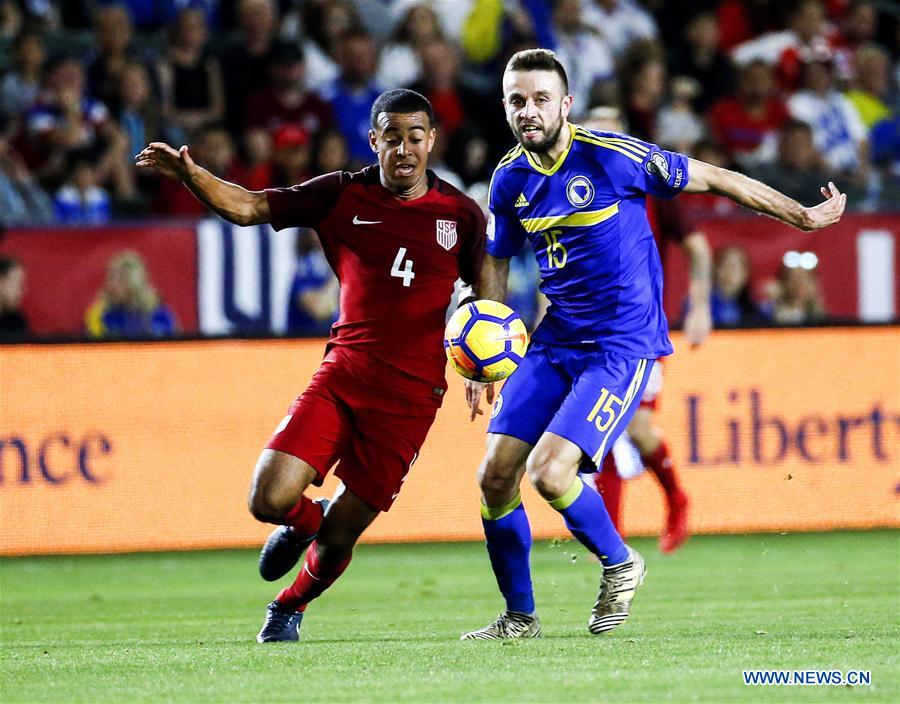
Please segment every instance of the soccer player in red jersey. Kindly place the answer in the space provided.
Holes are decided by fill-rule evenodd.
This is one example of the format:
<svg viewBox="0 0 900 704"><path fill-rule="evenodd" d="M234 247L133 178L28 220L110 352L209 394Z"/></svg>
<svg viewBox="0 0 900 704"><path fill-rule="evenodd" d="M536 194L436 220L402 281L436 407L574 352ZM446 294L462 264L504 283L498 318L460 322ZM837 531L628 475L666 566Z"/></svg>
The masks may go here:
<svg viewBox="0 0 900 704"><path fill-rule="evenodd" d="M446 391L443 333L446 312L457 278L472 285L477 278L484 252L485 218L476 203L426 169L435 138L431 104L417 92L400 89L381 94L371 108L370 145L379 162L356 173L334 172L291 187L252 192L217 178L193 162L185 145L179 151L163 143L152 143L137 156L137 164L179 180L215 213L239 225L270 223L277 229L299 225L316 229L327 258L340 281L340 317L332 330L323 362L304 393L294 402L259 457L249 493L249 509L258 520L279 525L269 538L260 556L260 573L270 581L287 574L306 549L306 559L296 579L271 602L258 641L296 641L305 606L330 586L346 569L357 539L380 512L389 510L416 458ZM342 485L330 503L312 501L303 493L310 484L319 485L334 464Z"/></svg>

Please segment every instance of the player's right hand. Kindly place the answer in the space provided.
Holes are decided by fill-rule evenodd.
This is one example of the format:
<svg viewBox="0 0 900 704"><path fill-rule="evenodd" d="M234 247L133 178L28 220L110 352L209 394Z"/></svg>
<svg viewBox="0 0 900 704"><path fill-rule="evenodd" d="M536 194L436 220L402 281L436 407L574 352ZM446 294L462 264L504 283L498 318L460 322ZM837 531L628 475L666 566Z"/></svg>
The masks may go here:
<svg viewBox="0 0 900 704"><path fill-rule="evenodd" d="M494 402L494 387L493 383L484 383L466 379L465 382L466 401L470 409L470 421L474 421L477 415L483 415L483 411L480 407L480 400L483 392L487 389L486 400L489 406Z"/></svg>
<svg viewBox="0 0 900 704"><path fill-rule="evenodd" d="M184 182L190 177L191 172L196 166L189 153L188 147L184 145L178 150L163 142L152 142L135 156L137 168L150 168L165 176Z"/></svg>
<svg viewBox="0 0 900 704"><path fill-rule="evenodd" d="M833 182L829 182L827 187L820 188L822 194L827 200L815 206L805 208L806 221L802 229L809 231L820 229L836 222L840 219L846 207L847 195L840 192Z"/></svg>

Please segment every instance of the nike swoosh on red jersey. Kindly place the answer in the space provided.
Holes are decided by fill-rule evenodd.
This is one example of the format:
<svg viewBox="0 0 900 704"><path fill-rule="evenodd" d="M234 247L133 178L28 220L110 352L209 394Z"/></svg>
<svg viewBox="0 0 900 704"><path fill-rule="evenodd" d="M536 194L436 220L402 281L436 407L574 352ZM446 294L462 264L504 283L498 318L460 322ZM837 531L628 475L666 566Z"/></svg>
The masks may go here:
<svg viewBox="0 0 900 704"><path fill-rule="evenodd" d="M383 221L374 221L360 220L358 216L355 215L352 221L352 223L355 225L380 224Z"/></svg>

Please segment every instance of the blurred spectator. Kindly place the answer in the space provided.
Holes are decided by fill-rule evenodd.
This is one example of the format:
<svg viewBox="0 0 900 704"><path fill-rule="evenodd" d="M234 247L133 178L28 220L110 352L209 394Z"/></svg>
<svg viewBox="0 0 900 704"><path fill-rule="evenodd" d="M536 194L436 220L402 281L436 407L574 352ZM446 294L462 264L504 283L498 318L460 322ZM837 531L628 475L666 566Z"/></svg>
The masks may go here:
<svg viewBox="0 0 900 704"><path fill-rule="evenodd" d="M824 4L819 0L799 0L788 17L788 28L780 31L769 32L742 44L734 49L731 57L740 67L759 60L774 68L778 79L784 89L793 90L799 84L803 63L819 56L830 55L840 42L840 34L827 23Z"/></svg>
<svg viewBox="0 0 900 704"><path fill-rule="evenodd" d="M476 184L488 182L496 164L490 160L490 147L482 132L468 124L454 132L447 142L447 152L446 156L447 166L458 175L466 190Z"/></svg>
<svg viewBox="0 0 900 704"><path fill-rule="evenodd" d="M773 322L783 325L798 325L821 322L827 317L821 297L816 269L817 260L814 254L807 252L787 252L777 280L770 293L769 306Z"/></svg>
<svg viewBox="0 0 900 704"><path fill-rule="evenodd" d="M55 185L61 181L67 158L73 152L90 152L96 165L98 182L103 183L110 181L118 197L129 198L134 195L134 177L130 164L129 144L126 135L110 117L107 107L85 91L85 74L80 62L72 57L63 57L48 68L45 78L45 85L36 104L26 113L25 122L27 133L25 158L41 180Z"/></svg>
<svg viewBox="0 0 900 704"><path fill-rule="evenodd" d="M286 123L277 129L273 138L273 163L272 186L291 186L305 181L311 178L312 148L310 136L302 127Z"/></svg>
<svg viewBox="0 0 900 704"><path fill-rule="evenodd" d="M103 224L109 222L111 210L109 194L99 184L96 171L89 153L75 153L70 156L68 174L64 183L56 192L54 200L58 220L63 224L72 225Z"/></svg>
<svg viewBox="0 0 900 704"><path fill-rule="evenodd" d="M710 301L713 324L716 328L750 325L761 321L760 309L753 300L750 291L750 265L748 255L742 247L730 246L717 251L715 259L713 288L710 297Z"/></svg>
<svg viewBox="0 0 900 704"><path fill-rule="evenodd" d="M480 96L466 88L460 81L460 58L458 50L451 43L441 40L434 40L426 43L420 50L423 67L423 78L409 87L425 96L432 104L436 121L440 123L445 138L449 140L471 115L479 109Z"/></svg>
<svg viewBox="0 0 900 704"><path fill-rule="evenodd" d="M167 54L158 64L162 98L162 113L166 122L166 131L169 139L175 143L187 143L201 125L212 122L221 122L225 113L225 98L221 68L217 59L207 51L207 28L205 15L201 10L190 7L180 12L170 30Z"/></svg>
<svg viewBox="0 0 900 704"><path fill-rule="evenodd" d="M302 5L303 16L302 23L308 39L303 40L303 47L306 58L307 85L313 90L321 91L331 85L340 76L339 55L340 46L345 35L363 33L366 29L361 21L354 5L347 0L310 0ZM378 11L384 11L379 6Z"/></svg>
<svg viewBox="0 0 900 704"><path fill-rule="evenodd" d="M114 111L118 108L119 88L122 72L134 62L149 65L132 47L133 27L129 13L125 6L118 4L111 4L98 7L95 16L95 39L98 52L88 64L87 75L89 93L97 98Z"/></svg>
<svg viewBox="0 0 900 704"><path fill-rule="evenodd" d="M162 138L158 103L153 98L151 84L147 68L141 63L130 63L123 68L120 75L120 82L118 87L117 116L121 126L128 138L129 156L137 154L145 145Z"/></svg>
<svg viewBox="0 0 900 704"><path fill-rule="evenodd" d="M658 35L658 29L652 15L635 0L587 0L584 10L584 21L604 38L616 57L623 55L633 42L640 40L655 40Z"/></svg>
<svg viewBox="0 0 900 704"><path fill-rule="evenodd" d="M878 177L880 181L880 195L878 204L882 207L894 211L900 211L900 112L895 111L892 116L880 122L873 127L870 136L871 140L873 161L879 168Z"/></svg>
<svg viewBox="0 0 900 704"><path fill-rule="evenodd" d="M844 94L856 110L864 125L869 128L890 115L890 109L887 102L890 91L890 59L888 53L875 43L861 46L854 57L855 73L851 88Z"/></svg>
<svg viewBox="0 0 900 704"><path fill-rule="evenodd" d="M410 6L397 28L393 36L382 48L378 71L378 82L386 88L406 87L418 80L422 75L422 65L418 51L429 42L435 40L443 40L443 33L438 15L432 7L422 2Z"/></svg>
<svg viewBox="0 0 900 704"><path fill-rule="evenodd" d="M748 174L807 206L821 201L820 188L835 176L825 165L822 155L814 144L812 130L808 123L793 119L785 123L779 134L778 157L776 162L759 165L748 170Z"/></svg>
<svg viewBox="0 0 900 704"><path fill-rule="evenodd" d="M771 31L780 26L780 16L776 11L779 5L783 0L722 0L716 4L715 10L721 34L720 45L723 51L730 52L737 46L765 32ZM667 3L667 6L673 6L676 13L681 9L680 4Z"/></svg>
<svg viewBox="0 0 900 704"><path fill-rule="evenodd" d="M855 175L861 180L866 179L869 163L867 130L853 106L838 90L835 81L833 65L830 60L815 60L805 64L803 75L803 88L788 99L788 108L793 117L807 122L812 128L814 142L829 167L836 171Z"/></svg>
<svg viewBox="0 0 900 704"><path fill-rule="evenodd" d="M138 253L131 251L124 251L109 262L105 284L94 303L87 309L85 316L86 331L91 337L108 339L112 338L157 337L172 336L177 330L174 314L165 305L148 279L145 264Z"/></svg>
<svg viewBox="0 0 900 704"><path fill-rule="evenodd" d="M219 59L224 80L226 104L226 125L236 138L241 132L245 115L246 102L250 94L262 87L261 83L267 75L271 51L277 34L279 18L274 0L240 0L238 11L239 33L236 39L223 50Z"/></svg>
<svg viewBox="0 0 900 704"><path fill-rule="evenodd" d="M0 340L4 341L21 340L28 336L29 328L27 320L21 309L21 303L24 291L25 275L24 268L18 260L7 256L0 256Z"/></svg>
<svg viewBox="0 0 900 704"><path fill-rule="evenodd" d="M23 160L11 143L12 122L7 117L0 115L0 225L23 224L42 224L52 222L55 218L54 206L50 198L31 173Z"/></svg>
<svg viewBox="0 0 900 704"><path fill-rule="evenodd" d="M287 326L289 333L304 335L326 335L338 316L338 306L339 284L326 258L317 235L309 229L301 228L298 233L296 270L290 293Z"/></svg>
<svg viewBox="0 0 900 704"><path fill-rule="evenodd" d="M742 68L739 74L736 94L721 98L709 112L709 123L713 134L728 154L744 169L761 163L774 161L776 153L776 134L790 116L784 102L775 96L772 70L763 61L753 61Z"/></svg>
<svg viewBox="0 0 900 704"><path fill-rule="evenodd" d="M312 139L316 139L319 132L334 121L331 106L318 95L307 90L305 83L304 54L297 44L279 43L272 48L269 70L269 85L251 96L246 107L244 126L253 129L264 129L272 134L283 125L300 126Z"/></svg>
<svg viewBox="0 0 900 704"><path fill-rule="evenodd" d="M370 127L370 108L382 90L374 79L376 64L376 48L371 37L362 33L353 33L344 37L338 49L338 59L342 75L323 92L323 97L330 102L337 126L347 141L352 164L359 168L372 162L374 158L369 144L368 135Z"/></svg>
<svg viewBox="0 0 900 704"><path fill-rule="evenodd" d="M197 133L194 143L190 145L191 155L194 161L219 177L232 182L240 182L244 174L237 160L234 143L224 126L212 124L202 127ZM180 183L172 179L160 179L157 193L156 208L157 212L171 215L192 216L200 216L208 214L207 208Z"/></svg>
<svg viewBox="0 0 900 704"><path fill-rule="evenodd" d="M874 41L878 30L878 12L874 4L866 0L854 0L848 5L840 23L840 35L837 43L839 47L838 55L842 57L842 65L838 68L845 69L841 74L842 79L850 78L854 74L858 76L860 71L856 63L856 55L859 48Z"/></svg>
<svg viewBox="0 0 900 704"><path fill-rule="evenodd" d="M607 95L603 84L614 81L615 66L610 46L605 39L585 24L582 14L583 0L558 0L555 4L553 14L553 33L556 44L555 53L566 70L569 84L569 93L573 96L572 115L575 120L588 113L596 98L600 100Z"/></svg>
<svg viewBox="0 0 900 704"><path fill-rule="evenodd" d="M695 144L705 136L706 130L705 125L692 107L693 101L700 92L699 86L695 80L686 76L680 76L672 80L669 85L670 99L658 113L656 141L665 148L684 153L689 153Z"/></svg>
<svg viewBox="0 0 900 704"><path fill-rule="evenodd" d="M666 86L666 69L663 52L656 43L640 42L633 45L623 60L623 73L625 77L625 117L632 135L644 140L652 142L657 142L657 117L665 96Z"/></svg>
<svg viewBox="0 0 900 704"><path fill-rule="evenodd" d="M349 153L346 141L342 134L335 130L328 130L321 135L315 150L313 169L314 174L324 174L336 171L343 171L349 169Z"/></svg>
<svg viewBox="0 0 900 704"><path fill-rule="evenodd" d="M669 60L670 73L675 76L684 75L695 79L700 90L693 102L695 109L700 112L706 111L715 101L734 90L734 72L727 56L719 48L719 29L715 15L711 12L701 12L690 19L684 31L683 41L671 53Z"/></svg>
<svg viewBox="0 0 900 704"><path fill-rule="evenodd" d="M18 4L13 0L0 0L0 41L11 39L19 34L23 25L23 17L22 12Z"/></svg>
<svg viewBox="0 0 900 704"><path fill-rule="evenodd" d="M18 116L24 113L37 99L40 89L45 53L43 40L40 34L30 31L24 31L17 36L13 44L13 67L5 74L0 82L0 113L10 116Z"/></svg>

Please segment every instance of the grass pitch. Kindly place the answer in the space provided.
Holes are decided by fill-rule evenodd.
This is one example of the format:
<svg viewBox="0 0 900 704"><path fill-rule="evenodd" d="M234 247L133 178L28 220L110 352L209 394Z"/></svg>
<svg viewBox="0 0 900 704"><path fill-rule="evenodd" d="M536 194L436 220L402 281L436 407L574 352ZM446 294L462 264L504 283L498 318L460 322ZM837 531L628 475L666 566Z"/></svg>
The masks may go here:
<svg viewBox="0 0 900 704"><path fill-rule="evenodd" d="M821 534L695 537L676 555L662 558L649 540L632 542L647 557L649 576L636 597L630 621L609 635L594 638L585 629L600 570L574 543L537 543L533 553L534 578L545 637L525 642L458 642L459 633L491 621L502 608L482 544L442 544L360 547L347 574L307 611L299 644L257 645L253 640L275 588L256 577L256 553L241 551L113 556L5 559L0 564L2 651L0 658L0 701L231 702L395 702L868 701L900 702L900 532L825 533ZM871 670L872 686L746 687L740 671L754 668Z"/></svg>

